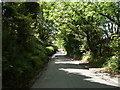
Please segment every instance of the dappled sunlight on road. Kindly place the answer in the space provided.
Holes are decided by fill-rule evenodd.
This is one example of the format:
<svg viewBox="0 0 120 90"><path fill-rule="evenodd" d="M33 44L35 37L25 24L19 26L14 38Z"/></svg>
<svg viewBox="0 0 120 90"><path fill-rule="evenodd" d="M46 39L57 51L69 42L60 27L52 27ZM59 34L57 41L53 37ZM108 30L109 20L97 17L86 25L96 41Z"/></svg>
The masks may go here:
<svg viewBox="0 0 120 90"><path fill-rule="evenodd" d="M84 68L85 65L83 64L86 64L80 61L73 61L72 59L68 58L66 58L66 55L63 50L59 50L59 52L57 52L57 53L53 55L53 57L55 60L54 64L55 62L56 65L60 65L59 66L58 70L61 71L65 71L68 75L71 74L80 75L81 76L82 75L87 77L82 80L86 81L95 82L107 85L116 86L118 87L118 84L111 81L110 80L108 77L106 80L105 75L99 75L95 73L94 74L92 70L94 69L90 68L88 69Z"/></svg>
<svg viewBox="0 0 120 90"><path fill-rule="evenodd" d="M90 70L82 69L78 69L64 68L59 68L60 72L61 70L67 72L67 74L71 74L82 75L86 76L88 78L82 79L84 80L92 82L95 82L108 85L114 86L118 87L118 84L116 84L113 82L112 82L108 79L104 79L104 77L103 76L99 77L101 76L96 76L95 74L90 72ZM102 81L102 79L103 79L103 80ZM108 81L109 81L109 82L108 83Z"/></svg>
<svg viewBox="0 0 120 90"><path fill-rule="evenodd" d="M83 81L87 81L94 82L102 84L114 86L118 87L118 84L114 82L110 81L110 76L109 78L107 77L106 79L106 76L102 74L102 75L97 74L99 73L94 73L93 70L95 69L91 68L87 68L86 70L85 66L86 66L84 62L79 61L75 61L70 58L66 57L66 55L62 49L60 49L58 53L57 51L56 55L55 53L52 58L56 60L54 61L55 65L58 65L58 69L59 71L63 71L67 73L69 75L73 74L81 76L85 76L87 78L83 78Z"/></svg>
<svg viewBox="0 0 120 90"><path fill-rule="evenodd" d="M118 87L117 83L110 81L109 79L105 80L103 76L99 75L97 74L99 73L94 73L93 70L95 69L91 68L87 67L87 68L85 67L89 64L87 63L86 63L79 61L75 61L66 55L63 50L58 50L58 52L52 56L52 58L49 63L42 75L36 82L32 87L35 88L114 88Z"/></svg>
<svg viewBox="0 0 120 90"><path fill-rule="evenodd" d="M55 64L79 64L79 61L65 61L57 60L59 61L56 60Z"/></svg>

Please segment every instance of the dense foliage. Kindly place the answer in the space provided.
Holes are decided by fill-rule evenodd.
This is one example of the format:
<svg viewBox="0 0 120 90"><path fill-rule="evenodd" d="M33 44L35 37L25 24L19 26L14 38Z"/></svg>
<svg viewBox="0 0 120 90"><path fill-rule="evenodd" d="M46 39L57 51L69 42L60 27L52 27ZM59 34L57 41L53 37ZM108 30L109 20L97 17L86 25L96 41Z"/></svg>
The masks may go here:
<svg viewBox="0 0 120 90"><path fill-rule="evenodd" d="M97 3L73 2L31 2L27 3L23 2L19 3L15 3L11 2L12 3L3 3L3 32L2 30L3 38L3 67L3 87L24 87L41 69L48 60L48 56L50 56L57 51L57 47L53 45L53 43L57 44L59 48L64 48L69 56L82 60L82 59L86 58L87 61L98 67L104 67L109 70L120 73L120 51L119 47L120 43L120 2L106 2L102 3L96 2Z"/></svg>
<svg viewBox="0 0 120 90"><path fill-rule="evenodd" d="M60 38L59 39L57 44L61 42L63 46L67 52L68 55L78 59L78 58L82 60L82 59L86 58L87 62L88 61L95 66L100 67L105 67L109 70L111 70L114 72L120 72L120 66L119 68L120 58L120 51L119 47L120 43L120 10L120 2L115 2L117 3L112 2L108 2L100 3L101 2L94 3L88 2L90 3L80 2L57 2L53 3L46 3L46 6L52 8L47 8L44 10L45 14L45 15L50 14L48 20L53 20L56 25L57 25L58 31L56 38Z"/></svg>
<svg viewBox="0 0 120 90"><path fill-rule="evenodd" d="M33 77L40 72L40 71L44 66L44 64L48 62L48 56L54 54L57 49L57 48L50 43L51 42L48 43L48 38L51 36L47 34L49 33L50 34L51 32L49 28L49 25L51 21L45 21L42 11L42 5L41 5L37 3L14 3L10 2L12 3L3 3L3 32L2 30L3 38L3 62L3 88L6 87L25 87ZM50 46L54 49L53 51L49 51L45 48L49 45ZM48 28L45 27L45 25L48 25ZM46 24L44 25L43 26L43 21Z"/></svg>

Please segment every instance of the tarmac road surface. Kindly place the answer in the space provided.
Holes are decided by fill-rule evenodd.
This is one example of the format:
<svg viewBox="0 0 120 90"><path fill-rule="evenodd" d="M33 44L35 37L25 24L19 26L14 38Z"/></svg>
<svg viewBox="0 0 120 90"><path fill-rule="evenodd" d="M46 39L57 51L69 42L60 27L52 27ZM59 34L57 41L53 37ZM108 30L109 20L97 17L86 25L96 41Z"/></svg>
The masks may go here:
<svg viewBox="0 0 120 90"><path fill-rule="evenodd" d="M92 69L83 68L85 67L83 63L83 66L82 63L80 64L79 65L80 61L74 61L65 55L63 50L59 50L59 52L58 52L54 55L53 55L51 60L48 64L48 65L39 77L35 82L31 88L114 88L118 87L118 83L111 81L110 78L105 78L104 76L96 74L92 72Z"/></svg>

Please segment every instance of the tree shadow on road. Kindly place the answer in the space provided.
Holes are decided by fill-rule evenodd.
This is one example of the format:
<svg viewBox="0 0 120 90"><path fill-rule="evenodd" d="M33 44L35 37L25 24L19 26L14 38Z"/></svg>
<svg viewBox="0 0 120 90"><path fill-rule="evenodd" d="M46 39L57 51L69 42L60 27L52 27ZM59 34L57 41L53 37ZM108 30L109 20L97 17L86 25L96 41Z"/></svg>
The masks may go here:
<svg viewBox="0 0 120 90"><path fill-rule="evenodd" d="M80 68L82 67L79 67L79 65L64 64L65 65L64 67L62 63L62 65L60 65L59 64L58 69L62 74L63 75L60 77L58 78L61 78L60 82L59 80L58 82L64 83L64 79L62 82L62 77L63 78L62 76L65 76L63 77L68 79L65 80L69 80L66 82L68 83L68 87L71 87L74 88L72 87L77 88L117 88L117 86L110 85L105 83L103 79L103 81L99 81L99 80L100 79L96 80L98 78L94 78L96 77L90 75L87 71L88 71L90 70L83 68L85 67ZM59 85L58 87L60 87Z"/></svg>
<svg viewBox="0 0 120 90"><path fill-rule="evenodd" d="M79 65L78 61L73 61L68 57L64 55L65 56L60 55L58 56L56 56L52 59L51 60L46 68L46 69L40 77L35 83L32 87L33 88L117 88L117 84L116 86L112 84L108 83L107 84L105 80L102 80L96 76L95 77L89 73L89 69L87 69L84 67L88 65L85 63L80 63Z"/></svg>
<svg viewBox="0 0 120 90"><path fill-rule="evenodd" d="M72 83L76 86L74 86L70 83L73 87L77 87L88 88L115 88L118 86L113 86L111 83L111 85L106 83L106 82L105 78L103 81L99 81L99 78L97 82L96 78L97 80L96 76L95 79L93 76L89 75L88 71L90 70L88 69L92 67L89 67L89 63L81 63L77 64L71 63L75 61L66 60L68 61L65 60L67 59L71 59L69 58L66 56L66 57L61 59L61 58L54 60L57 61L59 60L59 63L56 63L56 65L57 69L69 79L72 80L70 81L75 83ZM79 85L77 84L80 83ZM62 77L61 78L62 80Z"/></svg>

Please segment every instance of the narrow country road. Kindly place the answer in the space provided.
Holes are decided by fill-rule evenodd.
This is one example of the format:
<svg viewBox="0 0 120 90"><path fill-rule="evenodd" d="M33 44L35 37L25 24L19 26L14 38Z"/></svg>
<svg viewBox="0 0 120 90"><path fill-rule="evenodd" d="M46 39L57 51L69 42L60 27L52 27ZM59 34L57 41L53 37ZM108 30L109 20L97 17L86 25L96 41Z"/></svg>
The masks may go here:
<svg viewBox="0 0 120 90"><path fill-rule="evenodd" d="M45 70L40 77L36 81L32 87L33 88L114 88L118 87L117 83L113 82L109 80L101 79L102 75L101 77L92 72L90 69L86 69L85 70L84 65L78 63L81 63L78 61L74 61L66 56L63 51L60 51L56 53L52 58Z"/></svg>

